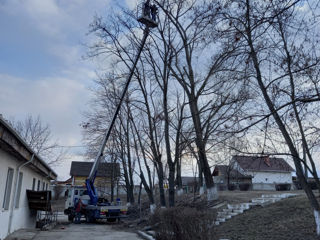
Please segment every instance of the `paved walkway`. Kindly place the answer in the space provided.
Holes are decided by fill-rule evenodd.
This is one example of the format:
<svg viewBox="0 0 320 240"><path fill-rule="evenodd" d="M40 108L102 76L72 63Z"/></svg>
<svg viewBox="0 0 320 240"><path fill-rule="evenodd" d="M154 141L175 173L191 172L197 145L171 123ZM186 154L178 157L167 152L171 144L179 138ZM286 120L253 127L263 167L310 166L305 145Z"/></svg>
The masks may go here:
<svg viewBox="0 0 320 240"><path fill-rule="evenodd" d="M9 239L22 240L55 240L59 239L70 240L90 239L101 240L124 240L122 239L131 240L141 240L137 234L130 232L126 232L113 229L111 225L103 224L90 224L82 223L80 224L59 225L53 229L49 231L24 230L20 230L11 235Z"/></svg>

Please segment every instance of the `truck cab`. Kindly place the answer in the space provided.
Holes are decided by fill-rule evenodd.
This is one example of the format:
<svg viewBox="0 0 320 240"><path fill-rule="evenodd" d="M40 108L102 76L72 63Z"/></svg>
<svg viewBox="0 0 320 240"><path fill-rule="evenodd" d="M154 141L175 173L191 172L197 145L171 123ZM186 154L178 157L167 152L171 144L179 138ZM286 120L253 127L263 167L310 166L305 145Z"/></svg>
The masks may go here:
<svg viewBox="0 0 320 240"><path fill-rule="evenodd" d="M74 210L75 206L79 199L81 199L81 200L84 205L88 205L90 200L90 197L88 196L86 187L82 186L69 186L71 187L67 188L68 193L67 198L65 204L65 208L64 213L69 216L68 217L69 221L73 221L75 214Z"/></svg>

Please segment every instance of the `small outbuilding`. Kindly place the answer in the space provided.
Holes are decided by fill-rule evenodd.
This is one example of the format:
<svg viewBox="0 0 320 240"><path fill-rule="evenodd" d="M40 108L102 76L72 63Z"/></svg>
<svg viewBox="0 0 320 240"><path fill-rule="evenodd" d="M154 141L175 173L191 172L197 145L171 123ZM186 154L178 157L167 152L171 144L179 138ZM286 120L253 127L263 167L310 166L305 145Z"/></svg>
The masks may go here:
<svg viewBox="0 0 320 240"><path fill-rule="evenodd" d="M252 176L250 175L243 174L236 169L233 169L231 165L216 165L214 169L212 174L214 181L215 184L217 184L219 190L225 190L232 185L234 188L238 188L244 184L246 184L250 187L252 183Z"/></svg>
<svg viewBox="0 0 320 240"><path fill-rule="evenodd" d="M182 183L182 188L185 194L186 193L194 193L199 187L199 178L197 177L187 176L183 176L181 177Z"/></svg>

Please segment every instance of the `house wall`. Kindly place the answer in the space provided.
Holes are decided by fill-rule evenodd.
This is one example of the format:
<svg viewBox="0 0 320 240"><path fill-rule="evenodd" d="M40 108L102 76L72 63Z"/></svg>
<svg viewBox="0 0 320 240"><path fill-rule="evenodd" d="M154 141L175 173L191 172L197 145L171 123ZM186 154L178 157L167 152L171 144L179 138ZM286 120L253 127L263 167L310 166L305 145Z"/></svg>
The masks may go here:
<svg viewBox="0 0 320 240"><path fill-rule="evenodd" d="M99 195L107 195L111 193L111 179L107 177L96 177L94 184L96 188L98 191ZM86 177L73 176L74 181L74 185L79 186L85 186L85 180L88 178ZM114 192L116 195L117 183L115 180L114 187Z"/></svg>
<svg viewBox="0 0 320 240"><path fill-rule="evenodd" d="M271 184L290 183L291 185L292 181L292 177L290 171L289 173L273 172L249 172L248 170L247 174L249 174L253 176L252 181L252 183L264 183Z"/></svg>
<svg viewBox="0 0 320 240"><path fill-rule="evenodd" d="M247 174L249 174L253 176L252 180L253 186L253 190L275 190L275 185L278 184L292 184L292 177L290 171L289 173L273 172L249 172L248 170Z"/></svg>
<svg viewBox="0 0 320 240"><path fill-rule="evenodd" d="M233 167L243 174L250 175L252 176L252 181L253 187L252 185L253 190L275 190L275 185L278 184L283 184L287 183L288 184L292 184L292 177L291 172L266 172L268 171L262 172L244 171L237 162L234 162Z"/></svg>
<svg viewBox="0 0 320 240"><path fill-rule="evenodd" d="M96 187L104 185L109 186L111 185L111 181L110 178L100 177L96 177L95 182L96 183L94 183ZM78 176L74 176L74 185L80 186L85 185L85 180L88 178L86 177Z"/></svg>
<svg viewBox="0 0 320 240"><path fill-rule="evenodd" d="M0 239L4 239L8 234L8 228L11 208L14 203L14 195L15 187L18 183L15 182L17 174L17 168L22 162L17 160L15 157L0 149L0 165L1 163L0 172L0 209L1 207L0 216ZM33 178L37 179L36 180L36 190L37 188L38 180L40 180L40 188L42 191L43 182L49 186L49 181L43 176L39 174L27 166L24 166L21 170L23 177L20 196L19 207L17 208L14 207L13 214L12 223L10 233L21 228L35 228L35 219L36 221L35 213L31 212L28 206L26 191L28 189L32 189L33 182ZM3 206L5 190L6 186L7 174L9 167L14 169L13 181L10 196L10 202L8 210L4 210Z"/></svg>

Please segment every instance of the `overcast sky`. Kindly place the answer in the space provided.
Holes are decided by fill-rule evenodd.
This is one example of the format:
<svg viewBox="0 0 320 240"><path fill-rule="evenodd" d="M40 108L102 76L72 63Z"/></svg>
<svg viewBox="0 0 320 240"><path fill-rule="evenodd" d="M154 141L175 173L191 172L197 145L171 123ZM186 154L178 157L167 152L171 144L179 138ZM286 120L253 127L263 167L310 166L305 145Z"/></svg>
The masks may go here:
<svg viewBox="0 0 320 240"><path fill-rule="evenodd" d="M58 139L61 145L72 146L81 145L81 130L79 125L82 120L81 112L85 111L90 95L89 88L95 78L96 63L82 59L87 50L84 44L89 42L92 37L87 35L89 26L95 14L102 15L107 14L110 9L118 4L126 5L133 9L135 5L135 0L129 0L116 1L108 0L0 0L0 87L0 113L7 119L13 118L17 120L22 120L29 114L36 116L40 115L42 121L50 125L54 138ZM61 179L67 178L71 160L83 160L79 155L83 149L73 147L71 159L67 160L59 167L54 168L59 175Z"/></svg>

